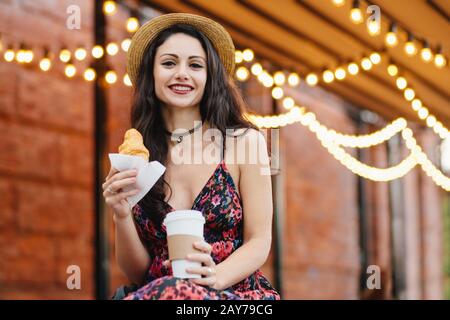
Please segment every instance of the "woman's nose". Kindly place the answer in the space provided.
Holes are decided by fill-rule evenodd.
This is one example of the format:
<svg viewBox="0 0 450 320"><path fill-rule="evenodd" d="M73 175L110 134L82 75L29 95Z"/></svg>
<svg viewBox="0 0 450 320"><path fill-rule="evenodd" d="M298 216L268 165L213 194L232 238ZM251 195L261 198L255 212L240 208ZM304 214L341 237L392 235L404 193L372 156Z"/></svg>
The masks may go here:
<svg viewBox="0 0 450 320"><path fill-rule="evenodd" d="M184 80L188 79L189 76L187 72L186 67L185 67L181 65L180 65L175 76L178 79L184 79Z"/></svg>

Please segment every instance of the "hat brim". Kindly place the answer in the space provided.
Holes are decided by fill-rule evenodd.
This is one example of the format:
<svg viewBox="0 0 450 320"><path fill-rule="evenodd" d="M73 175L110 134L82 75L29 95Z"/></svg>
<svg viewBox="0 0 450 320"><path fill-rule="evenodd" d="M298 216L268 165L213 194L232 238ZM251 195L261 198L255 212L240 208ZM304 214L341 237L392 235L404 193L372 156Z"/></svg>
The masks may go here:
<svg viewBox="0 0 450 320"><path fill-rule="evenodd" d="M133 37L127 53L127 72L132 83L136 83L141 62L144 54L150 44L157 36L160 32L173 25L180 24L184 24L192 26L205 35L210 40L218 54L228 74L232 76L234 71L235 61L235 48L231 37L225 29L218 23L208 18L192 14L184 13L172 13L159 16L152 19L139 28Z"/></svg>

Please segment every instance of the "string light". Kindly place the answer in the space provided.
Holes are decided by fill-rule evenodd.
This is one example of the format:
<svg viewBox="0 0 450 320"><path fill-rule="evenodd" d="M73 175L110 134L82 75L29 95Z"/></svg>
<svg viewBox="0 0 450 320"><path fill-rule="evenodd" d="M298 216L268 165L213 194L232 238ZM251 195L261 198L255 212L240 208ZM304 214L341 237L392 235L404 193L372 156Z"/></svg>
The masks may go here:
<svg viewBox="0 0 450 320"><path fill-rule="evenodd" d="M398 44L397 31L397 25L396 23L392 23L389 29L389 31L386 35L385 38L385 42L388 47L393 47L397 45Z"/></svg>
<svg viewBox="0 0 450 320"><path fill-rule="evenodd" d="M125 74L123 80L124 84L129 87L133 86L132 85L132 83L128 74Z"/></svg>
<svg viewBox="0 0 450 320"><path fill-rule="evenodd" d="M283 89L279 87L274 87L272 90L272 97L277 100L282 98L284 94Z"/></svg>
<svg viewBox="0 0 450 320"><path fill-rule="evenodd" d="M298 74L294 72L292 73L290 73L288 77L288 84L293 87L298 85L300 81L300 78Z"/></svg>
<svg viewBox="0 0 450 320"><path fill-rule="evenodd" d="M380 63L381 61L381 55L379 53L375 52L370 55L370 61L374 64L376 65Z"/></svg>
<svg viewBox="0 0 450 320"><path fill-rule="evenodd" d="M60 51L59 58L62 62L66 63L70 60L71 56L71 52L68 49L64 48Z"/></svg>
<svg viewBox="0 0 450 320"><path fill-rule="evenodd" d="M126 28L128 32L132 33L136 32L136 31L139 27L139 20L135 17L131 17L127 19L126 24Z"/></svg>
<svg viewBox="0 0 450 320"><path fill-rule="evenodd" d="M433 57L433 54L427 42L425 42L421 51L421 56L422 60L428 63L428 62L432 61Z"/></svg>
<svg viewBox="0 0 450 320"><path fill-rule="evenodd" d="M353 62L349 64L347 68L349 73L352 75L356 75L359 71L359 68L357 64Z"/></svg>
<svg viewBox="0 0 450 320"><path fill-rule="evenodd" d="M434 62L435 66L439 68L443 68L446 64L446 58L444 57L442 53L442 49L440 48L439 48L434 58Z"/></svg>
<svg viewBox="0 0 450 320"><path fill-rule="evenodd" d="M70 60L69 62L65 67L65 75L70 78L74 77L76 73L76 68Z"/></svg>
<svg viewBox="0 0 450 320"><path fill-rule="evenodd" d="M281 71L277 71L274 75L273 77L275 85L280 86L282 86L285 82L285 76L283 72Z"/></svg>
<svg viewBox="0 0 450 320"><path fill-rule="evenodd" d="M85 80L90 82L91 81L95 80L96 76L96 71L92 68L90 67L86 69L83 74Z"/></svg>
<svg viewBox="0 0 450 320"><path fill-rule="evenodd" d="M103 2L103 11L105 15L111 16L115 14L117 10L116 4L115 1L108 1L110 0Z"/></svg>
<svg viewBox="0 0 450 320"><path fill-rule="evenodd" d="M45 49L44 56L40 61L39 64L40 69L45 72L49 70L51 67L51 61L49 57L50 54L49 53L48 49Z"/></svg>
<svg viewBox="0 0 450 320"><path fill-rule="evenodd" d="M407 82L405 78L403 77L398 77L396 80L396 84L398 89L402 90L406 88L407 86Z"/></svg>
<svg viewBox="0 0 450 320"><path fill-rule="evenodd" d="M363 22L363 19L361 11L359 7L359 2L358 0L354 0L353 3L352 10L351 8L350 15L351 21L356 24L359 24Z"/></svg>
<svg viewBox="0 0 450 320"><path fill-rule="evenodd" d="M406 100L411 101L414 99L415 95L415 93L413 89L409 88L406 88L404 92L404 96Z"/></svg>
<svg viewBox="0 0 450 320"><path fill-rule="evenodd" d="M417 49L414 43L414 38L412 34L410 33L408 33L408 39L406 43L405 44L404 48L405 52L408 56L412 56L416 54L417 53Z"/></svg>
<svg viewBox="0 0 450 320"><path fill-rule="evenodd" d="M243 52L243 59L248 62L252 61L254 57L254 54L252 50L250 49L245 49Z"/></svg>
<svg viewBox="0 0 450 320"><path fill-rule="evenodd" d="M15 55L16 55L14 50L13 50L12 47L9 48L4 52L4 58L7 62L11 62L15 59Z"/></svg>
<svg viewBox="0 0 450 320"><path fill-rule="evenodd" d="M245 81L247 80L249 76L249 72L247 68L244 66L240 66L236 71L236 76L239 81Z"/></svg>
<svg viewBox="0 0 450 320"><path fill-rule="evenodd" d="M393 77L397 75L398 75L398 68L394 63L393 65L392 63L388 65L387 70L389 75Z"/></svg>
<svg viewBox="0 0 450 320"><path fill-rule="evenodd" d="M371 36L375 36L380 34L380 23L375 19L372 18L368 20L367 25L368 32Z"/></svg>
<svg viewBox="0 0 450 320"><path fill-rule="evenodd" d="M283 107L288 110L292 109L295 105L295 103L294 99L290 97L287 97L283 99Z"/></svg>
<svg viewBox="0 0 450 320"><path fill-rule="evenodd" d="M306 81L309 86L314 86L318 83L318 79L317 75L313 73L309 73L306 77Z"/></svg>
<svg viewBox="0 0 450 320"><path fill-rule="evenodd" d="M263 69L260 63L254 63L251 68L251 73L256 76L257 76L263 72Z"/></svg>
<svg viewBox="0 0 450 320"><path fill-rule="evenodd" d="M80 47L76 49L74 53L75 58L79 61L83 61L87 56L87 52L84 48Z"/></svg>
<svg viewBox="0 0 450 320"><path fill-rule="evenodd" d="M414 99L413 100L411 104L413 109L413 110L417 111L422 107L422 103L420 99L416 98Z"/></svg>
<svg viewBox="0 0 450 320"><path fill-rule="evenodd" d="M99 45L97 45L93 47L92 52L91 52L93 57L97 59L99 59L104 55L104 51L102 47Z"/></svg>
<svg viewBox="0 0 450 320"><path fill-rule="evenodd" d="M124 39L121 43L121 47L124 52L127 52L131 44L131 39L127 38L128 39Z"/></svg>
<svg viewBox="0 0 450 320"><path fill-rule="evenodd" d="M22 45L21 43L20 48L17 52L15 58L17 62L21 64L25 62L26 57L26 53L25 48L23 44Z"/></svg>
<svg viewBox="0 0 450 320"><path fill-rule="evenodd" d="M367 71L371 69L372 67L372 63L370 59L368 58L363 58L361 62L361 67L365 70Z"/></svg>
<svg viewBox="0 0 450 320"><path fill-rule="evenodd" d="M418 115L421 120L423 120L427 118L429 114L429 112L427 108L423 107L421 107L418 111Z"/></svg>
<svg viewBox="0 0 450 320"><path fill-rule="evenodd" d="M334 76L333 72L329 70L325 70L322 75L323 81L326 83L330 83L334 80Z"/></svg>
<svg viewBox="0 0 450 320"><path fill-rule="evenodd" d="M345 3L345 0L332 0L333 4L338 7L342 7Z"/></svg>
<svg viewBox="0 0 450 320"><path fill-rule="evenodd" d="M107 53L111 56L113 56L117 54L119 50L119 49L118 45L114 42L112 42L108 44L106 48Z"/></svg>
<svg viewBox="0 0 450 320"><path fill-rule="evenodd" d="M116 83L117 79L117 75L115 71L111 70L110 70L105 73L105 79L108 84L112 84Z"/></svg>
<svg viewBox="0 0 450 320"><path fill-rule="evenodd" d="M346 73L344 69L341 67L340 67L336 69L334 75L337 80L342 80L346 77Z"/></svg>

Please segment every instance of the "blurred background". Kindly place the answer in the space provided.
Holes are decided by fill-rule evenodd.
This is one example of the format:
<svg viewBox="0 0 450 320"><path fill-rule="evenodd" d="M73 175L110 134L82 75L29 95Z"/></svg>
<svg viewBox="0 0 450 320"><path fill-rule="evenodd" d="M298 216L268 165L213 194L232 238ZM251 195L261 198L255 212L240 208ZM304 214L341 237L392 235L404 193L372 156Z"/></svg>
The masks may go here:
<svg viewBox="0 0 450 320"><path fill-rule="evenodd" d="M101 186L109 169L108 152L116 152L129 125L129 114L132 89L126 73L125 58L130 39L138 27L153 17L170 12L189 12L212 18L228 29L236 45L236 80L249 106L247 116L266 133L271 155L274 211L273 246L263 271L285 299L450 299L450 135L450 72L448 61L450 54L450 0L375 0L367 1L331 0L262 0L106 1L74 0L0 0L0 299L109 299L117 287L129 283L115 263L113 214L104 207ZM82 274L79 288L69 289L70 266L78 266Z"/></svg>

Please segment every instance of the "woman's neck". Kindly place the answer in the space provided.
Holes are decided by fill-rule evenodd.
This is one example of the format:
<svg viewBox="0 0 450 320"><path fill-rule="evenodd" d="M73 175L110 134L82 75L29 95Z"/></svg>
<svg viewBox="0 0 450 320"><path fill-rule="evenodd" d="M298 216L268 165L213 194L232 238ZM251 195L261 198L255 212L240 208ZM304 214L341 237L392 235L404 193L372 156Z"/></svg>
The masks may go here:
<svg viewBox="0 0 450 320"><path fill-rule="evenodd" d="M192 128L196 125L198 121L201 121L201 116L199 110L199 105L190 107L176 108L168 106L164 106L162 110L162 114L168 131L171 132L179 128L188 129L188 130Z"/></svg>

